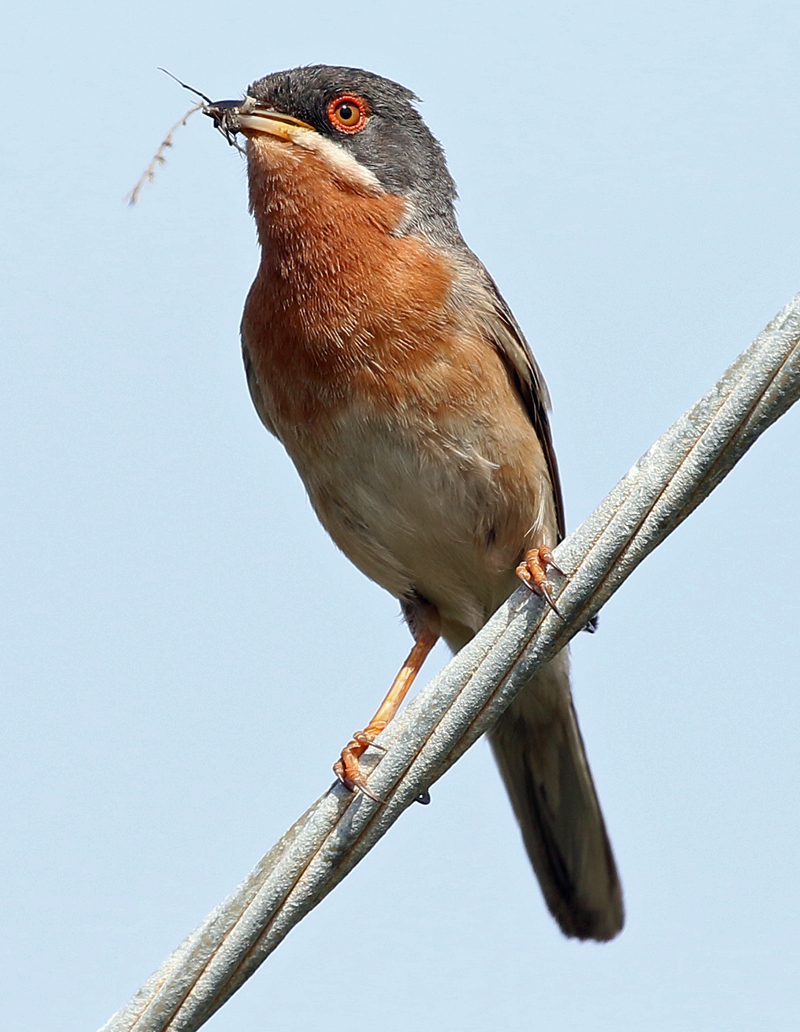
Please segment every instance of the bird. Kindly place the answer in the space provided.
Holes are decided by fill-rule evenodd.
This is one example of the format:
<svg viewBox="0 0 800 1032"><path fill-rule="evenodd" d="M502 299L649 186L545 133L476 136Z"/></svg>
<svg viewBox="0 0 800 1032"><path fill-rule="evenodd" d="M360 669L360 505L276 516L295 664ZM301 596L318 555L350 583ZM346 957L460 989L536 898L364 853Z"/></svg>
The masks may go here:
<svg viewBox="0 0 800 1032"><path fill-rule="evenodd" d="M555 607L549 571L559 571L551 551L565 535L564 506L549 421L550 400L543 375L514 316L485 267L464 242L455 217L456 188L441 146L420 115L415 94L396 82L362 69L316 64L270 74L250 84L243 99L208 103L204 109L231 143L245 137L249 198L262 257L240 323L243 357L250 395L262 423L282 443L304 483L311 505L334 543L364 574L396 597L415 643L376 716L344 748L334 770L347 789L373 796L358 761L395 714L423 661L441 636L454 652L464 646L522 581ZM567 649L531 677L488 736L546 904L565 936L603 942L614 938L625 924L621 884L573 706Z"/></svg>

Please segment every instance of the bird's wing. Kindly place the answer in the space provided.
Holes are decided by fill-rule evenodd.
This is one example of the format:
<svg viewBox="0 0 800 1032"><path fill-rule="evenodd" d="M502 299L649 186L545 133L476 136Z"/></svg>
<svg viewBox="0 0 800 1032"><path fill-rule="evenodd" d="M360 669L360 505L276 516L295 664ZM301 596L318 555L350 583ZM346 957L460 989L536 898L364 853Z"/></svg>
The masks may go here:
<svg viewBox="0 0 800 1032"><path fill-rule="evenodd" d="M268 412L256 375L247 341L242 331L242 354L248 388L256 411L263 424L270 433L277 436L277 432Z"/></svg>
<svg viewBox="0 0 800 1032"><path fill-rule="evenodd" d="M550 398L543 375L520 328L511 311L488 272L481 266L491 298L492 310L485 331L504 363L521 397L544 452L553 489L558 525L559 542L565 535L565 519L563 499L556 457L553 446L548 413L550 409Z"/></svg>

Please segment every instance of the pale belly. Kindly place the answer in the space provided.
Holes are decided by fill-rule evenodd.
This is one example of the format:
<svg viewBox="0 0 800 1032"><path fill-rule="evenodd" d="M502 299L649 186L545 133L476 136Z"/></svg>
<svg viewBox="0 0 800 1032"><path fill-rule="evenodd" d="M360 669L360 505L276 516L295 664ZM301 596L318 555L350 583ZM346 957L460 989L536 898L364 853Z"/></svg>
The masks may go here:
<svg viewBox="0 0 800 1032"><path fill-rule="evenodd" d="M281 437L304 482L314 509L334 541L360 570L401 600L418 594L438 608L447 639L465 639L480 628L517 585L514 569L527 547L556 543L556 524L551 485L534 427L523 421L514 433L506 424L461 420L457 433L445 427L416 425L349 409L322 427L297 428Z"/></svg>

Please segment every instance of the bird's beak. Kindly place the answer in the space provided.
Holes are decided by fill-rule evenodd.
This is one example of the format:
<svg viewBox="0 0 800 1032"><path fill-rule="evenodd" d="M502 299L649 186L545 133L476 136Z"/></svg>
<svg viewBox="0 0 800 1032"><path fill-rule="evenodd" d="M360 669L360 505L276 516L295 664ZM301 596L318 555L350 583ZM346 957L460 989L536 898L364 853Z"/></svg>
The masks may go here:
<svg viewBox="0 0 800 1032"><path fill-rule="evenodd" d="M242 101L221 101L208 105L203 109L205 114L214 120L215 127L221 130L229 140L233 134L240 133L249 136L267 135L285 140L292 140L298 131L316 131L309 124L259 103L252 96L248 96Z"/></svg>

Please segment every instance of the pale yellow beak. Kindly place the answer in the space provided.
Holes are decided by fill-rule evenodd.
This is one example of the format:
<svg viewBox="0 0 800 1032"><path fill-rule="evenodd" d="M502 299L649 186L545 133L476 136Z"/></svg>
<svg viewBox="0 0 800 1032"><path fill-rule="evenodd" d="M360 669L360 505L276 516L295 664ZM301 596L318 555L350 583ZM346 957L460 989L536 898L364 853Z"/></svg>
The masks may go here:
<svg viewBox="0 0 800 1032"><path fill-rule="evenodd" d="M248 96L233 114L238 127L243 134L250 136L255 136L264 134L286 140L291 140L296 137L298 130L316 132L313 127L300 120L269 108L259 103L253 98Z"/></svg>

